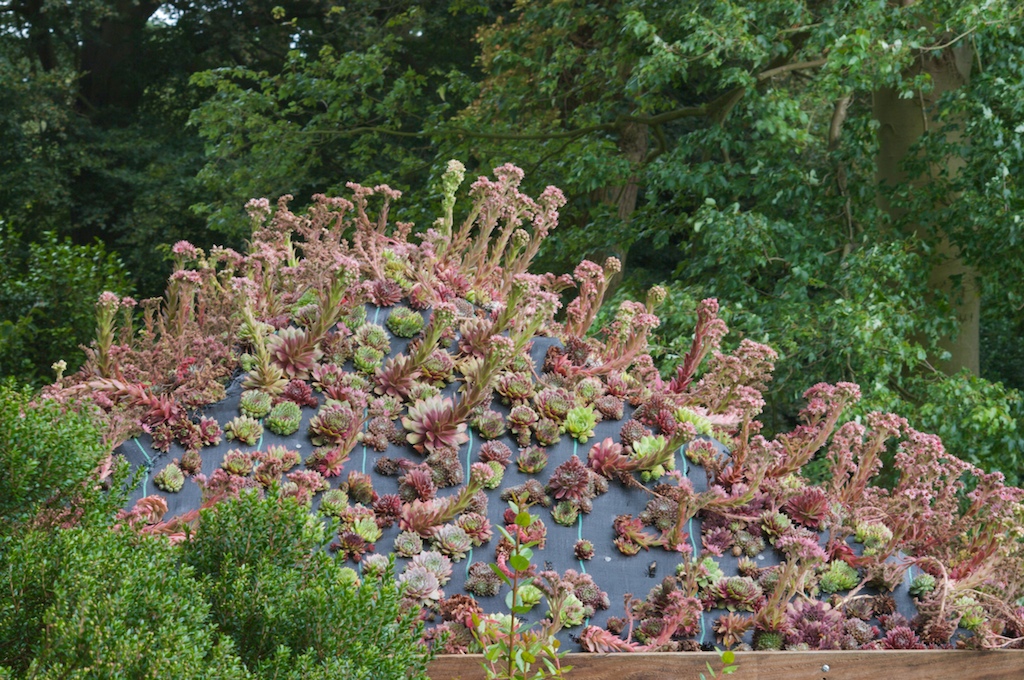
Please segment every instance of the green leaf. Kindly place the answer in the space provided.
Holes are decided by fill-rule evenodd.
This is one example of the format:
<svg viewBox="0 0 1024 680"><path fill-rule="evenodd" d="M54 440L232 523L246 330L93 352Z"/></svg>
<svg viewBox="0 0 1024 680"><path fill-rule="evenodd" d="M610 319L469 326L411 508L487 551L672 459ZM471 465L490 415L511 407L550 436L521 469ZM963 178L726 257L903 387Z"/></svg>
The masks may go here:
<svg viewBox="0 0 1024 680"><path fill-rule="evenodd" d="M520 527L524 528L529 527L532 522L532 517L529 512L521 511L515 517L515 524Z"/></svg>
<svg viewBox="0 0 1024 680"><path fill-rule="evenodd" d="M525 557L518 554L514 554L509 559L510 566L517 571L526 571L530 565L530 561Z"/></svg>

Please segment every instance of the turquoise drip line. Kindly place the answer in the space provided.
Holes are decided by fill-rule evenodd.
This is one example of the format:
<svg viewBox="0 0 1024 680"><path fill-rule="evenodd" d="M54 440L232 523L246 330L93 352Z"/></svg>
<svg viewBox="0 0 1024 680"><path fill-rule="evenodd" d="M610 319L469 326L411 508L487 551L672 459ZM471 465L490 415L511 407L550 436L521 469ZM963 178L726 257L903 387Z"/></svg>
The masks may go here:
<svg viewBox="0 0 1024 680"><path fill-rule="evenodd" d="M361 473L365 474L366 461L367 455L367 447L365 443L362 446L362 456ZM364 423L365 423L368 413L368 407L364 409Z"/></svg>
<svg viewBox="0 0 1024 680"><path fill-rule="evenodd" d="M694 538L693 523L692 516L688 521L687 525L688 535L690 539L692 550L692 556L695 560L697 553L697 546ZM682 462L682 472L684 477L688 475L688 464L685 452L685 445L679 447L679 452ZM704 612L702 612L699 618L700 632L699 642L703 645L705 638Z"/></svg>
<svg viewBox="0 0 1024 680"><path fill-rule="evenodd" d="M582 540L583 515L581 511L578 515L578 520L577 524L578 530L577 534L578 540ZM582 575L583 574L587 574L584 562L582 559L578 559ZM578 449L578 440L574 440L573 445L573 455L576 456ZM584 621L584 626L589 626L590 617L586 617Z"/></svg>
<svg viewBox="0 0 1024 680"><path fill-rule="evenodd" d="M146 460L145 472L142 484L142 491L144 498L147 494L147 489L149 473L153 466L152 460L143 446L141 445L136 436L133 440L141 451Z"/></svg>
<svg viewBox="0 0 1024 680"><path fill-rule="evenodd" d="M466 474L468 474L471 467L471 458L474 441L472 428L468 428L469 437L466 458ZM466 562L466 576L468 577L470 565L472 564L473 556L473 547L470 546Z"/></svg>

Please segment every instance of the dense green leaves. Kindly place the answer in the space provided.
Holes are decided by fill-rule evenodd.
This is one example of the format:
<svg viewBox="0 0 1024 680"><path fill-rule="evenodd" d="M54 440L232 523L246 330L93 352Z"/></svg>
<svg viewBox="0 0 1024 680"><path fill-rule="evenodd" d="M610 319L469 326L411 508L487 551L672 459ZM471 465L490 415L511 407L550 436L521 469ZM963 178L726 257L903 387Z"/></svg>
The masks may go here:
<svg viewBox="0 0 1024 680"><path fill-rule="evenodd" d="M55 376L50 366L54 361L65 360L69 371L75 371L85 358L79 347L88 344L95 334L95 301L104 289L127 294L129 289L124 268L118 258L111 256L100 243L78 246L52 232L42 234L26 245L0 220L0 374L16 377L25 383L42 384L52 382Z"/></svg>
<svg viewBox="0 0 1024 680"><path fill-rule="evenodd" d="M79 410L38 398L29 391L0 384L0 547L4 538L46 510L59 522L62 512L71 511L70 502L76 500L77 513L87 513L97 493L86 483L107 454L95 425L88 416L86 405Z"/></svg>

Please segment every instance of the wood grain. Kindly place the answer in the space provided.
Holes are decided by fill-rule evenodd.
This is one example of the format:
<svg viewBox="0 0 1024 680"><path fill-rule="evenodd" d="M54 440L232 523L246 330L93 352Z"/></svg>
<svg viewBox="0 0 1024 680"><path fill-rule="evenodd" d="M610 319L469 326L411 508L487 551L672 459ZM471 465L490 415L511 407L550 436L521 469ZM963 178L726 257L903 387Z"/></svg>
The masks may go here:
<svg viewBox="0 0 1024 680"><path fill-rule="evenodd" d="M737 672L728 677L738 680L1024 680L1024 651L925 651L754 652L736 653ZM709 661L714 669L721 668L717 653L638 653L634 654L570 654L562 663L574 667L566 676L572 680L658 680L665 679L698 680L698 673L706 670L705 663ZM429 666L431 680L486 680L479 655L437 657Z"/></svg>

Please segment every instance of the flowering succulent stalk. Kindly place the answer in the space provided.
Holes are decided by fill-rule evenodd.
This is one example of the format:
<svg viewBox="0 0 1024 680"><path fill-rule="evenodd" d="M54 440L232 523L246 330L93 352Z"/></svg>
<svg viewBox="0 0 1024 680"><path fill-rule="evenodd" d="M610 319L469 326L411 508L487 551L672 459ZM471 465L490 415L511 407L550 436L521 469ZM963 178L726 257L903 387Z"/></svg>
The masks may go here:
<svg viewBox="0 0 1024 680"><path fill-rule="evenodd" d="M243 381L243 386L247 389L259 389L271 395L281 394L288 382L283 370L274 363L267 345L266 337L261 330L253 334L252 341L254 349L255 364ZM244 323L253 328L258 327L251 308L247 305L243 310Z"/></svg>
<svg viewBox="0 0 1024 680"><path fill-rule="evenodd" d="M112 368L110 357L110 350L114 342L115 320L116 313L120 305L120 297L109 291L105 291L100 295L96 305L97 314L96 345L97 350L96 359L97 368L101 378L111 378Z"/></svg>
<svg viewBox="0 0 1024 680"><path fill-rule="evenodd" d="M403 531L413 531L426 538L431 536L435 527L451 521L470 506L474 497L482 488L493 472L485 463L474 463L471 468L470 480L456 495L425 501L415 499L410 503L403 506L400 527Z"/></svg>

